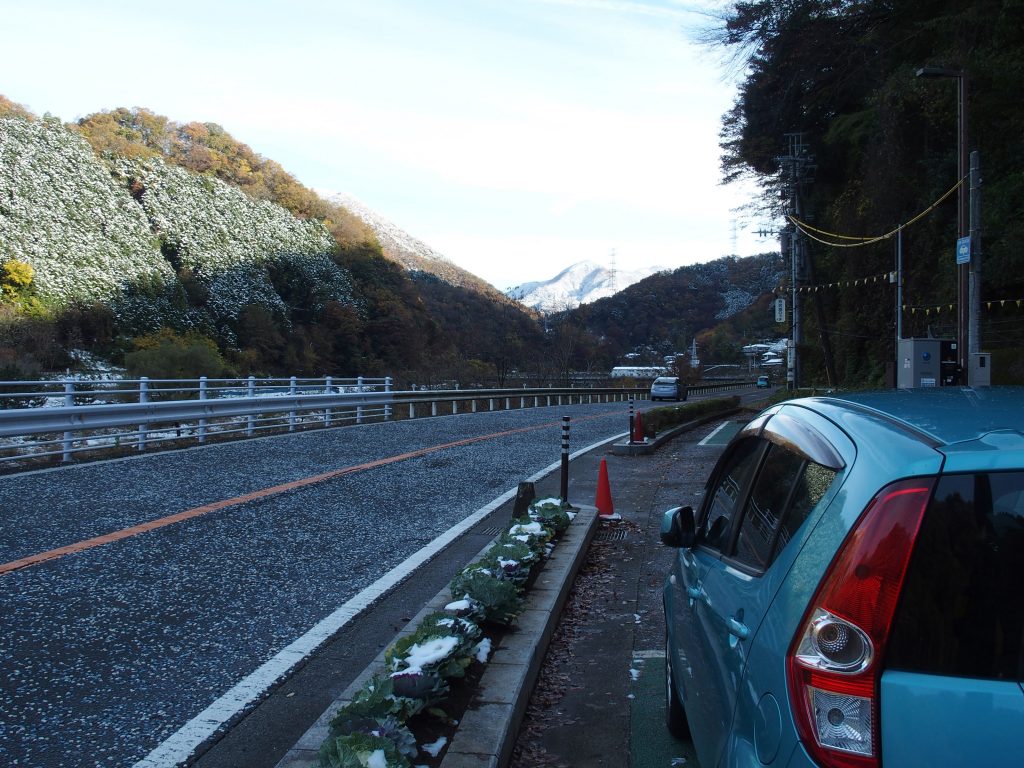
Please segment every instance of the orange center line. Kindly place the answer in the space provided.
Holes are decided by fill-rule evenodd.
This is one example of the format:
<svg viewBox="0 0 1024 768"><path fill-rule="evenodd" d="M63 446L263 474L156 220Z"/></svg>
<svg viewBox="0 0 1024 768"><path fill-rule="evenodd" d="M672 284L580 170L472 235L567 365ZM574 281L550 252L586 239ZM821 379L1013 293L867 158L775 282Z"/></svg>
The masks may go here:
<svg viewBox="0 0 1024 768"><path fill-rule="evenodd" d="M243 495L210 503L150 521L8 562L0 565L0 576L19 570L165 527L212 512L323 482L341 476L368 470L452 448L554 426L559 422L547 423L469 438L419 449L385 458L343 468L254 491ZM581 421L605 416L601 415L579 419Z"/></svg>

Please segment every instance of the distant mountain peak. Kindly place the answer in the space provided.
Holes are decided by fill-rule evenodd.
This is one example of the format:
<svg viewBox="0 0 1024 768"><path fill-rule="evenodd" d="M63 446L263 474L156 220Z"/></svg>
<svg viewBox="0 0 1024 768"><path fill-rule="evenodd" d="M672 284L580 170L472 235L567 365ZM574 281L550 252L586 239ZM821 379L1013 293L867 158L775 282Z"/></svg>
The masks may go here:
<svg viewBox="0 0 1024 768"><path fill-rule="evenodd" d="M636 270L612 270L590 261L582 261L570 265L553 278L546 280L529 282L506 289L505 294L518 302L542 312L556 312L574 308L615 294L647 277L660 271L659 266Z"/></svg>
<svg viewBox="0 0 1024 768"><path fill-rule="evenodd" d="M410 272L428 273L451 285L469 289L499 301L505 301L506 297L483 279L464 269L430 246L405 231L393 222L350 195L318 189L319 194L325 199L344 208L365 222L376 235L386 258L397 263Z"/></svg>
<svg viewBox="0 0 1024 768"><path fill-rule="evenodd" d="M389 257L411 270L422 270L425 262L432 262L451 268L457 268L452 261L425 243L406 232L390 220L373 210L357 199L348 194L323 192L326 199L343 207L363 220L374 232L377 236L382 248Z"/></svg>

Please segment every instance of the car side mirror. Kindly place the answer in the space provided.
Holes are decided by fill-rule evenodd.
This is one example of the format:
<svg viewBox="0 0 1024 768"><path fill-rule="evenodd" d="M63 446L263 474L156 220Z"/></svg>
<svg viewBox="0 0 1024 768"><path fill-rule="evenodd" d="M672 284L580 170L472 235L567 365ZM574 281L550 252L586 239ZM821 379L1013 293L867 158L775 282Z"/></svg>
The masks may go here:
<svg viewBox="0 0 1024 768"><path fill-rule="evenodd" d="M662 543L668 546L678 548L691 548L696 540L696 528L693 508L689 506L671 508L664 513L660 535Z"/></svg>

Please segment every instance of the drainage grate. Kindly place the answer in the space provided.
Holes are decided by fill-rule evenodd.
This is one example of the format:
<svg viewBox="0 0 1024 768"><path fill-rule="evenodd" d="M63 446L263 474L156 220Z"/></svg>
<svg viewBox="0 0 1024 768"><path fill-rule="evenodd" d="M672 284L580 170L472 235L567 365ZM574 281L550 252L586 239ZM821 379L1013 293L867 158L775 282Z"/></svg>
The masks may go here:
<svg viewBox="0 0 1024 768"><path fill-rule="evenodd" d="M595 540L604 542L621 541L625 539L627 532L624 528L601 528L595 535Z"/></svg>
<svg viewBox="0 0 1024 768"><path fill-rule="evenodd" d="M502 532L503 529L499 526L489 526L478 531L479 535L491 536L495 536Z"/></svg>

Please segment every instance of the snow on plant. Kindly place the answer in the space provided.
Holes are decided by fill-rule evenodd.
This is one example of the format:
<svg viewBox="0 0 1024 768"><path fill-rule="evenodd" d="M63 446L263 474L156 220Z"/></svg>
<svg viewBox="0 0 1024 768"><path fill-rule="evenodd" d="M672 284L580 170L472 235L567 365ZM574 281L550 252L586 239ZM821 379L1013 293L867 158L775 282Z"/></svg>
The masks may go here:
<svg viewBox="0 0 1024 768"><path fill-rule="evenodd" d="M458 574L450 585L453 596L471 598L483 606L485 621L506 625L511 624L522 608L522 599L518 585L513 581L496 577L487 569L478 563L469 566Z"/></svg>
<svg viewBox="0 0 1024 768"><path fill-rule="evenodd" d="M245 304L256 304L287 317L287 306L278 289L298 288L304 300L311 297L314 311L330 300L352 303L350 276L329 258L336 242L321 221L300 221L284 208L268 201L254 201L237 188L212 177L198 175L154 157L146 160L120 159L113 164L115 175L135 192L166 255L179 270L186 269L210 290L209 308L216 318L234 318ZM276 276L284 284L276 287L272 279Z"/></svg>
<svg viewBox="0 0 1024 768"><path fill-rule="evenodd" d="M438 698L446 692L445 679L463 677L474 656L476 642L482 633L479 627L470 620L437 611L425 617L415 632L396 641L385 653L385 661L397 690L426 690L431 698Z"/></svg>
<svg viewBox="0 0 1024 768"><path fill-rule="evenodd" d="M576 513L558 498L546 498L532 502L527 513L530 519L552 529L557 534L567 529Z"/></svg>
<svg viewBox="0 0 1024 768"><path fill-rule="evenodd" d="M546 544L551 540L553 533L552 529L535 520L517 522L509 528L508 535L514 539L525 543L532 549L539 553L543 552Z"/></svg>
<svg viewBox="0 0 1024 768"><path fill-rule="evenodd" d="M328 739L321 747L319 753L319 763L326 768L408 768L411 764L399 750L398 746L386 737L360 733L354 733Z"/></svg>
<svg viewBox="0 0 1024 768"><path fill-rule="evenodd" d="M540 559L541 553L534 549L526 542L520 540L505 532L480 560L481 570L499 579L512 581L520 586L528 579L533 563Z"/></svg>
<svg viewBox="0 0 1024 768"><path fill-rule="evenodd" d="M404 722L421 711L424 706L424 701L395 694L393 682L390 676L375 675L357 692L353 699L340 709L329 724L332 735L342 735L360 731L368 733L390 721Z"/></svg>
<svg viewBox="0 0 1024 768"><path fill-rule="evenodd" d="M109 303L120 321L146 321L134 305L127 306L128 318L122 316L120 300L141 292L149 296L149 316L173 314L174 272L162 257L142 210L111 177L109 171L86 141L50 117L36 122L17 118L0 118L0 261L16 260L29 264L34 271L34 285L41 298L58 306L77 301Z"/></svg>

